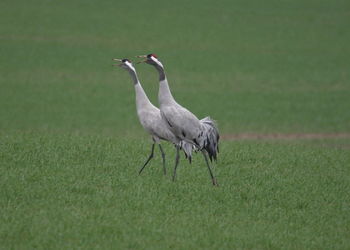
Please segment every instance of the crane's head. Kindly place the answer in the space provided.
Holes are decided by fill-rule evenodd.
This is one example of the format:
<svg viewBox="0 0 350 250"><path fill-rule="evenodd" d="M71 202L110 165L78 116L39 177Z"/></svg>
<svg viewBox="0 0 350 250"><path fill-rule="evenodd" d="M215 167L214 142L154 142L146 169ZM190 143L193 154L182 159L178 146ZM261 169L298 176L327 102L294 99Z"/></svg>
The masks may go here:
<svg viewBox="0 0 350 250"><path fill-rule="evenodd" d="M129 59L117 59L115 58L112 60L122 62L119 64L115 64L112 66L118 66L125 69L129 71L133 71L136 72L136 71L132 63Z"/></svg>
<svg viewBox="0 0 350 250"><path fill-rule="evenodd" d="M145 63L158 67L164 68L162 64L159 60L157 56L154 54L150 54L146 55L142 55L138 56L135 57L141 58L145 58L146 59L137 63Z"/></svg>

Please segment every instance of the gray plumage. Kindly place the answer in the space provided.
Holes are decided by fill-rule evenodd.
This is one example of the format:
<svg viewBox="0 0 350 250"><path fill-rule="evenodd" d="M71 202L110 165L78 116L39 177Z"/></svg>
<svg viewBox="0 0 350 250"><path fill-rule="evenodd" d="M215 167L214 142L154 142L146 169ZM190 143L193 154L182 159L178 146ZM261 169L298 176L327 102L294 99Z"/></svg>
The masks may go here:
<svg viewBox="0 0 350 250"><path fill-rule="evenodd" d="M202 130L204 131L201 137L205 138L204 139L202 147L207 151L210 159L212 162L212 159L217 160L217 155L219 152L219 138L220 138L218 129L215 121L213 120L209 117L206 117L202 119L201 118L200 122L202 126Z"/></svg>
<svg viewBox="0 0 350 250"><path fill-rule="evenodd" d="M143 127L151 136L153 140L152 146L151 153L147 160L138 173L141 173L144 168L153 157L154 151L154 143L159 144L159 148L162 154L163 162L163 166L164 174L166 174L165 161L165 154L160 144L160 140L165 140L170 142L181 147L187 156L191 157L193 146L186 142L182 141L174 135L165 122L161 117L160 110L151 103L140 83L135 69L133 65L130 60L126 59L112 59L114 60L122 62L117 65L123 68L128 71L133 81L135 90L136 100L136 104L137 114L140 122Z"/></svg>
<svg viewBox="0 0 350 250"><path fill-rule="evenodd" d="M218 185L213 175L207 159L207 153L211 162L214 158L215 162L219 151L219 132L216 124L210 117L206 117L200 120L191 112L176 102L171 93L162 63L158 59L153 53L146 56L138 56L146 58L144 62L154 66L157 70L159 74L159 91L158 98L160 107L161 117L165 120L168 127L178 139L192 144L203 153L208 169L212 179L213 185ZM175 180L176 171L178 160L178 156L177 154L173 178Z"/></svg>

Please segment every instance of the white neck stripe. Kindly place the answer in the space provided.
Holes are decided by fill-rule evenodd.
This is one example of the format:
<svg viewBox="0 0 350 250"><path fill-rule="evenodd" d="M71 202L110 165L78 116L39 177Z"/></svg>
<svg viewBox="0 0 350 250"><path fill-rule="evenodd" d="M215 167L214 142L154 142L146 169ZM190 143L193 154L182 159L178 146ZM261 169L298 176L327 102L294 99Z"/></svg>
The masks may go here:
<svg viewBox="0 0 350 250"><path fill-rule="evenodd" d="M125 64L131 69L136 72L135 68L133 67L132 63L131 63L127 61L125 61Z"/></svg>
<svg viewBox="0 0 350 250"><path fill-rule="evenodd" d="M152 60L156 62L157 64L163 68L163 66L161 62L156 58L153 56L151 56Z"/></svg>

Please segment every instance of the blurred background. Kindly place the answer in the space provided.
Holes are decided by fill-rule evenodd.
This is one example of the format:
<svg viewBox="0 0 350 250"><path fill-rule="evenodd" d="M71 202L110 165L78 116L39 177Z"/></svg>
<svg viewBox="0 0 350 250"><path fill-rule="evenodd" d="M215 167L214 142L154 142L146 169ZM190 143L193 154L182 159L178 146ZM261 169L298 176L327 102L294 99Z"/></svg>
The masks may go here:
<svg viewBox="0 0 350 250"><path fill-rule="evenodd" d="M350 1L327 1L180 1L85 1L63 1L42 0L18 1L1 0L0 5L0 88L0 129L4 132L28 131L64 133L81 133L115 135L145 136L136 116L133 83L125 71L111 66L113 57L134 59L133 55L155 53L164 64L173 94L177 100L200 118L209 115L218 121L222 134L257 133L333 133L350 131L350 31ZM138 73L142 84L153 103L157 105L158 79L156 70L147 65L137 65Z"/></svg>
<svg viewBox="0 0 350 250"><path fill-rule="evenodd" d="M350 180L350 0L250 0L185 1L143 0L59 0L0 0L0 249L237 249L350 249L349 226ZM222 138L218 162L212 167L221 187L213 189L203 158L196 154L191 165L181 156L176 182L171 181L175 149L168 143L163 143L167 158L168 176L163 176L161 157L157 147L154 158L140 177L138 171L151 150L149 137L140 125L136 113L134 87L128 72L118 67L112 67L112 58L123 58L155 52L164 65L172 92L176 100L200 118L209 115L218 122ZM145 64L138 64L136 68L143 87L154 104L158 105L158 75L155 69ZM311 134L318 135L317 140L234 140L247 133L261 139L279 133L284 138L304 138Z"/></svg>

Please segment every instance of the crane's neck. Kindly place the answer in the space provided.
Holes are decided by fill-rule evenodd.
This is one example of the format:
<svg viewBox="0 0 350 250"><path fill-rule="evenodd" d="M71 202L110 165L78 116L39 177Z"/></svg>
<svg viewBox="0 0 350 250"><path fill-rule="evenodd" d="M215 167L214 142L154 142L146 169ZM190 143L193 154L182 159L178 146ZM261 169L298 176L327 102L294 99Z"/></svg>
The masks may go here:
<svg viewBox="0 0 350 250"><path fill-rule="evenodd" d="M167 79L165 73L164 68L158 65L156 66L155 66L159 74L159 87L158 100L161 107L165 105L169 105L170 104L175 103L175 101L171 93Z"/></svg>
<svg viewBox="0 0 350 250"><path fill-rule="evenodd" d="M150 101L140 83L136 72L132 70L129 70L129 73L133 81L135 89L136 99L136 106L138 113L138 115L140 111L145 108L154 108L154 106Z"/></svg>
<svg viewBox="0 0 350 250"><path fill-rule="evenodd" d="M130 69L131 70L128 70L129 73L131 77L134 84L134 85L139 84L139 82L138 77L136 72Z"/></svg>
<svg viewBox="0 0 350 250"><path fill-rule="evenodd" d="M155 67L157 70L159 74L159 81L165 80L166 78L164 68L158 65L155 65Z"/></svg>

